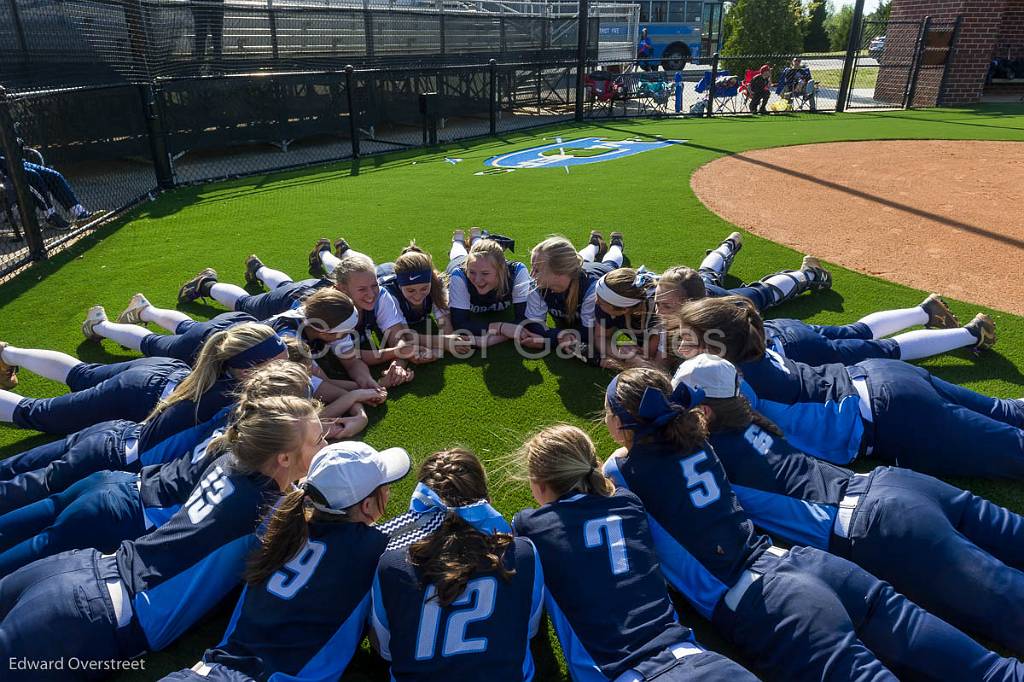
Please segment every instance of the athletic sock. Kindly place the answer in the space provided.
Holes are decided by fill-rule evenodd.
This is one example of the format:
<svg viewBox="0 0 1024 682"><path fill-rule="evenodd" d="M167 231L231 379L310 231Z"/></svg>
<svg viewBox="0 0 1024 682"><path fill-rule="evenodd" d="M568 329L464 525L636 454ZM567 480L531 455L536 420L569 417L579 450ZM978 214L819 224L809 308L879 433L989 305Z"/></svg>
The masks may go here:
<svg viewBox="0 0 1024 682"><path fill-rule="evenodd" d="M170 332L175 333L179 324L192 319L186 314L176 310L165 309L161 309L154 306L148 306L141 311L139 316L143 321L153 323Z"/></svg>
<svg viewBox="0 0 1024 682"><path fill-rule="evenodd" d="M285 284L292 282L292 278L285 273L262 265L256 272L256 277L265 284L267 288L273 290Z"/></svg>
<svg viewBox="0 0 1024 682"><path fill-rule="evenodd" d="M769 275L763 282L779 290L784 298L790 295L799 283L805 286L809 282L807 275L804 271L795 270Z"/></svg>
<svg viewBox="0 0 1024 682"><path fill-rule="evenodd" d="M94 325L94 333L109 339L127 348L138 351L141 350L142 341L153 333L141 326L130 324L124 324L107 321Z"/></svg>
<svg viewBox="0 0 1024 682"><path fill-rule="evenodd" d="M616 267L621 267L623 260L623 252L622 247L615 245L608 246L608 248L601 262L609 262L614 263Z"/></svg>
<svg viewBox="0 0 1024 682"><path fill-rule="evenodd" d="M24 397L12 392L4 390L0 390L0 422L8 423L12 423L15 410Z"/></svg>
<svg viewBox="0 0 1024 682"><path fill-rule="evenodd" d="M891 337L898 343L900 350L900 359L907 361L920 359L944 353L958 348L976 345L978 340L971 332L964 328L955 329L916 330Z"/></svg>
<svg viewBox="0 0 1024 682"><path fill-rule="evenodd" d="M453 260L460 257L468 255L468 253L463 242L453 241L449 254L449 260Z"/></svg>
<svg viewBox="0 0 1024 682"><path fill-rule="evenodd" d="M214 282L205 296L211 297L218 302L232 310L234 310L235 303L241 298L250 294L237 285Z"/></svg>
<svg viewBox="0 0 1024 682"><path fill-rule="evenodd" d="M858 321L865 324L871 329L872 337L876 339L885 337L913 326L924 325L929 321L929 314L919 305L911 308L888 310L871 313Z"/></svg>
<svg viewBox="0 0 1024 682"><path fill-rule="evenodd" d="M591 262L595 260L598 252L598 246L591 244L589 244L578 252L585 262Z"/></svg>
<svg viewBox="0 0 1024 682"><path fill-rule="evenodd" d="M332 274L340 263L341 259L337 257L329 251L323 249L319 255L321 263L323 266L325 271L328 275Z"/></svg>
<svg viewBox="0 0 1024 682"><path fill-rule="evenodd" d="M82 363L78 359L64 353L56 351L37 349L23 349L8 345L3 352L3 360L8 364L16 366L46 378L66 384L67 376L71 369Z"/></svg>

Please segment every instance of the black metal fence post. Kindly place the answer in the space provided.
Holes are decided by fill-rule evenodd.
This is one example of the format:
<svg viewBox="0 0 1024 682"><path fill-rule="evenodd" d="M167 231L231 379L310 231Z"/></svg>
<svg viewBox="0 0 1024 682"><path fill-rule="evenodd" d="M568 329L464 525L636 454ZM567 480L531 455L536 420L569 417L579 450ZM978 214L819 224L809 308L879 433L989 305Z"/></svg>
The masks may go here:
<svg viewBox="0 0 1024 682"><path fill-rule="evenodd" d="M864 0L856 0L853 18L851 23L849 37L836 105L837 114L843 112L846 108L850 90L853 69L859 48L864 6Z"/></svg>
<svg viewBox="0 0 1024 682"><path fill-rule="evenodd" d="M489 60L489 131L492 136L496 134L497 122L497 61L493 58Z"/></svg>
<svg viewBox="0 0 1024 682"><path fill-rule="evenodd" d="M349 123L352 152L353 158L358 159L360 155L357 114L354 106L353 87L353 75L354 67L351 65L346 65L345 69L346 91L346 95L349 118Z"/></svg>
<svg viewBox="0 0 1024 682"><path fill-rule="evenodd" d="M15 33L19 49L22 53L23 57L27 58L27 45L17 0L8 0L9 4Z"/></svg>
<svg viewBox="0 0 1024 682"><path fill-rule="evenodd" d="M716 83L718 77L720 53L713 53L712 62L711 80L707 92L707 104L705 108L704 116L709 119L713 114Z"/></svg>
<svg viewBox="0 0 1024 682"><path fill-rule="evenodd" d="M24 169L22 152L17 137L6 91L0 86L0 150L4 154L7 165L6 171L14 192L22 227L31 259L35 261L44 260L48 257L37 218L35 208Z"/></svg>
<svg viewBox="0 0 1024 682"><path fill-rule="evenodd" d="M167 147L165 134L156 88L151 84L147 83L139 86L152 158L158 187L163 190L174 189L175 183L172 163Z"/></svg>
<svg viewBox="0 0 1024 682"><path fill-rule="evenodd" d="M942 106L945 100L945 92L948 81L950 67L956 56L956 51L962 23L962 15L958 15L955 19L953 33L951 41L939 87L937 98L936 106Z"/></svg>
<svg viewBox="0 0 1024 682"><path fill-rule="evenodd" d="M584 82L587 63L588 34L589 30L589 0L580 0L578 4L578 33L577 56L577 67L575 95L575 120L582 123L584 116Z"/></svg>
<svg viewBox="0 0 1024 682"><path fill-rule="evenodd" d="M931 22L931 16L926 16L923 21L920 27L913 57L910 76L903 103L903 109L907 109L913 107L913 100L916 92L921 64L925 47L925 40L929 30Z"/></svg>
<svg viewBox="0 0 1024 682"><path fill-rule="evenodd" d="M275 61L279 56L279 50L278 29L275 9L273 4L273 0L267 0L268 22L270 32L272 56Z"/></svg>

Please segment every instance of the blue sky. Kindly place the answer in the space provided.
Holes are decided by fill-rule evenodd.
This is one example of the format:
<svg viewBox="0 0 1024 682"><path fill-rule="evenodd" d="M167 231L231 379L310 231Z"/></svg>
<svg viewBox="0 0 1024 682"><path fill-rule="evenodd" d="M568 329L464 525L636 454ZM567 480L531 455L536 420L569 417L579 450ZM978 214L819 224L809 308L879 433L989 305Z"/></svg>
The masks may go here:
<svg viewBox="0 0 1024 682"><path fill-rule="evenodd" d="M869 13L875 10L879 4L880 0L865 0L865 14ZM852 6L855 4L855 0L831 0L837 6L848 5Z"/></svg>

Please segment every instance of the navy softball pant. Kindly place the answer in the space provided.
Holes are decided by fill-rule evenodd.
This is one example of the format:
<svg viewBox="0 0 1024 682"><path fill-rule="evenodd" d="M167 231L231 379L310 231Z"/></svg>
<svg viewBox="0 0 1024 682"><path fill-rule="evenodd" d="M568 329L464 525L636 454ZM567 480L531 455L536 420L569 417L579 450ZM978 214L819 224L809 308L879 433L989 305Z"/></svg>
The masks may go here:
<svg viewBox="0 0 1024 682"><path fill-rule="evenodd" d="M879 458L915 470L935 475L955 475L985 477L1024 478L1024 401L989 397L935 377L922 368L899 361L887 360L869 360L856 365L866 376L873 414L872 435L873 454Z"/></svg>
<svg viewBox="0 0 1024 682"><path fill-rule="evenodd" d="M107 470L119 471L124 470L138 471L140 465L137 460L131 466L126 463L125 448L126 440L137 436L140 428L133 422L116 421L101 423L80 433L13 457L17 461L10 469L21 469L26 464L33 464L37 468L20 470L0 482L0 514L4 514L46 498L55 493L61 492L92 473ZM52 448L52 444L64 447Z"/></svg>
<svg viewBox="0 0 1024 682"><path fill-rule="evenodd" d="M880 467L873 472L867 492L859 500L851 519L849 539L833 538L835 553L845 556L879 578L891 583L915 603L958 627L980 635L1021 655L1024 649L1024 518L983 498L926 475L903 469Z"/></svg>
<svg viewBox="0 0 1024 682"><path fill-rule="evenodd" d="M831 680L879 681L884 680L1024 680L1024 664L1014 659L1000 657L946 622L922 609L890 586L849 561L813 548L797 547L780 558L766 551L751 568L762 576L749 587L733 612L721 600L712 617L714 624L761 667L767 679L789 682Z"/></svg>
<svg viewBox="0 0 1024 682"><path fill-rule="evenodd" d="M122 628L117 628L113 604L104 583L108 579L119 578L114 557L103 557L96 549L66 552L37 561L0 579L0 668L3 680L71 680L96 679L108 676L108 672L72 670L66 665L64 670L51 670L41 675L39 671L7 669L11 660L24 659L42 661L76 658L85 661L125 660L140 654L146 650L146 640L134 620Z"/></svg>
<svg viewBox="0 0 1024 682"><path fill-rule="evenodd" d="M111 471L101 471L85 477L62 492L0 516L0 576L4 576L39 559L72 549L93 548L109 553L114 552L123 540L138 538L146 532L139 487L139 474Z"/></svg>
<svg viewBox="0 0 1024 682"><path fill-rule="evenodd" d="M298 303L319 288L332 285L330 281L319 278L315 278L293 282L287 282L268 292L260 294L240 297L234 304L234 311L247 313L258 320L264 320L294 308Z"/></svg>
<svg viewBox="0 0 1024 682"><path fill-rule="evenodd" d="M768 285L758 282L732 289L728 289L705 281L706 292L709 297L717 297L733 295L745 297L752 302L759 312L763 312L774 305L783 302L775 299L778 294Z"/></svg>
<svg viewBox="0 0 1024 682"><path fill-rule="evenodd" d="M27 398L22 400L15 409L12 422L18 427L56 434L66 434L78 431L102 421L124 419L139 422L143 421L156 405L169 383L178 383L188 375L190 367L181 361L167 358L142 358L131 361L111 364L79 364L68 373L67 383L72 392L57 397L41 399Z"/></svg>
<svg viewBox="0 0 1024 682"><path fill-rule="evenodd" d="M151 334L142 340L141 351L146 357L159 357L174 358L192 365L206 341L212 335L241 323L258 321L255 317L243 312L229 312L218 315L209 321L201 322L193 320L185 320L179 323L172 335Z"/></svg>
<svg viewBox="0 0 1024 682"><path fill-rule="evenodd" d="M872 333L868 325L861 323L837 326L810 325L794 319L773 319L765 322L765 330L768 338L778 337L784 347L786 357L812 366L836 363L847 365L852 365L867 359L882 358L898 359L900 355L899 343L891 339L872 339Z"/></svg>
<svg viewBox="0 0 1024 682"><path fill-rule="evenodd" d="M202 675L192 669L185 669L171 673L162 678L160 682L256 682L255 678L218 663L214 663L205 667Z"/></svg>

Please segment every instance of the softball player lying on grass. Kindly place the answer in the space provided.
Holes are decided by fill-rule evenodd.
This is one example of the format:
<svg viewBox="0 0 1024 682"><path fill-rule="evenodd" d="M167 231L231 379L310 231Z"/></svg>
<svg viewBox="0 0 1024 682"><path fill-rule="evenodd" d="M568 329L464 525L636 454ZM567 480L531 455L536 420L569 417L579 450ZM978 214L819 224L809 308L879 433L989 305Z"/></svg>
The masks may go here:
<svg viewBox="0 0 1024 682"><path fill-rule="evenodd" d="M753 410L740 392L737 371L726 359L704 354L683 363L672 380L705 391L706 399L696 408L702 411L711 433L710 440L741 503L757 525L789 542L829 551L850 560L889 583L918 604L956 626L978 634L1020 654L1024 648L1024 518L982 498L928 476L900 468L878 467L868 474L858 474L806 455L787 442L775 424Z"/></svg>
<svg viewBox="0 0 1024 682"><path fill-rule="evenodd" d="M1024 675L1024 663L996 655L849 561L806 546L785 550L773 546L771 538L754 533L752 522L738 502L717 455L705 442L707 434L703 413L692 409L704 396L682 384L673 391L668 375L659 370L638 368L619 373L606 390L606 424L613 439L622 446L604 465L604 471L619 487L628 488L640 498L650 518L655 547L668 581L769 679L785 681L839 679L895 680L900 679L1018 680Z"/></svg>
<svg viewBox="0 0 1024 682"><path fill-rule="evenodd" d="M167 647L240 582L247 554L256 544L260 516L306 474L313 456L325 442L314 402L285 395L240 406L238 421L210 445L209 452L220 452L186 502L162 527L135 541L124 541L115 553L107 556L96 550L73 550L35 561L0 580L0 653L4 660L14 656L42 660L73 656L83 661L123 660ZM52 679L81 678L81 671L54 671ZM24 673L12 670L8 679L18 679Z"/></svg>
<svg viewBox="0 0 1024 682"><path fill-rule="evenodd" d="M763 321L767 345L780 355L814 366L832 363L853 364L862 360L881 357L916 360L964 347L973 347L979 351L991 348L996 340L994 323L987 315L980 313L969 323L961 327L956 317L937 294L931 294L919 305L911 308L888 310L872 313L849 325L831 326L811 325L795 319L779 318ZM664 319L677 314L687 299L671 281L663 275L658 283L655 296L658 315ZM890 338L883 338L917 325L924 325L929 329L906 332Z"/></svg>
<svg viewBox="0 0 1024 682"><path fill-rule="evenodd" d="M55 351L17 348L0 341L0 376L14 377L11 368L25 368L46 378L67 384L72 392L53 398L25 398L6 390L0 390L0 422L12 423L18 427L56 434L72 433L103 421L118 419L147 422L139 441L159 440L208 419L232 401L231 395L247 371L270 360L288 357L285 345L270 326L254 323L243 323L211 336L192 369L178 359L146 358L111 364L86 364L73 357ZM1 388L13 387L16 380L0 383Z"/></svg>
<svg viewBox="0 0 1024 682"><path fill-rule="evenodd" d="M545 584L545 607L557 633L572 679L587 682L657 680L661 682L703 681L738 682L757 679L735 663L696 644L692 631L679 623L660 569L646 514L638 498L627 490L617 490L602 473L591 439L578 429L564 424L543 429L526 442L518 454L539 508L520 511L512 522L516 535L532 540L542 562Z"/></svg>
<svg viewBox="0 0 1024 682"><path fill-rule="evenodd" d="M448 292L452 327L461 332L465 331L478 338L478 344L489 345L517 337L517 328L526 318L527 300L534 284L527 267L519 261L506 261L503 243L489 237L479 228L475 227L470 230L468 252L463 229L455 231L449 255L450 260L446 269L448 277ZM511 322L494 321L488 322L478 319L479 315L509 310L513 310Z"/></svg>
<svg viewBox="0 0 1024 682"><path fill-rule="evenodd" d="M267 398L284 395L308 399L310 390L309 375L299 364L281 360L269 363L254 371L242 385L237 405L233 408L226 408L212 420L161 443L155 448L163 462L140 467L127 470L116 460L106 471L102 462L94 460L97 471L78 480L65 490L0 515L0 578L39 558L76 548L95 548L108 553L116 550L121 541L135 539L164 524L186 501L217 455L209 452L211 443L224 432L248 404ZM5 484L0 490L6 510L16 503L5 495L12 486ZM154 453L140 453L142 461ZM35 478L45 483L45 475Z"/></svg>
<svg viewBox="0 0 1024 682"><path fill-rule="evenodd" d="M248 559L245 575L246 585L222 642L206 652L197 666L164 677L164 681L241 680L264 680L284 678L294 682L316 682L339 679L363 638L370 605L370 591L379 558L389 543L389 528L400 534L404 526L413 522L410 513L376 528L372 524L382 516L389 496L389 485L405 476L411 465L408 453L397 447L378 452L365 443L345 442L323 448L314 458L304 483L290 491L274 511L260 545ZM391 544L401 538L390 537Z"/></svg>
<svg viewBox="0 0 1024 682"><path fill-rule="evenodd" d="M406 359L416 362L427 362L436 359L435 355L399 338L407 326L396 301L388 292L379 290L374 263L361 254L354 254L343 260L343 264L334 274L336 282L325 280L310 280L294 283L286 274L263 266L255 256L250 256L247 262L247 276L270 287L271 292L251 296L240 286L218 283L216 271L208 268L184 284L179 291L179 303L185 303L209 296L235 311L245 312L259 319L265 319L298 307L302 300L318 289L333 286L349 297L360 311L355 329L362 347L358 357L344 360L342 364L353 380L363 388L378 386L371 376L367 364L391 363L382 376L382 385L393 386L412 380L413 372L397 361ZM373 341L373 331L380 335L382 348Z"/></svg>
<svg viewBox="0 0 1024 682"><path fill-rule="evenodd" d="M361 389L353 382L330 379L320 369L315 360L332 351L340 358L350 358L353 345L350 338L359 315L349 298L333 288L325 288L312 293L299 307L263 321L287 342L292 338L298 342L296 349L313 359L311 367L316 398L330 404L323 411L323 416L332 417L347 413L354 402L378 404L386 398L386 389L382 387ZM87 339L99 341L108 338L148 356L168 356L191 362L207 339L215 332L246 322L255 321L246 313L224 313L207 322L197 322L181 312L153 307L142 293L134 295L129 306L119 317L117 323L109 322L101 305L92 307L82 329ZM151 321L173 333L167 335L154 333L142 326ZM333 403L352 393L344 403Z"/></svg>
<svg viewBox="0 0 1024 682"><path fill-rule="evenodd" d="M383 658L390 662L392 680L531 680L535 670L528 642L538 631L542 608L543 575L537 554L530 540L511 537L509 524L490 506L484 469L473 453L458 449L431 454L421 465L411 510L421 512L439 508L445 515L440 527L405 549L388 550L382 555L373 583L371 612L372 640Z"/></svg>
<svg viewBox="0 0 1024 682"><path fill-rule="evenodd" d="M623 257L622 233L613 232L604 254L605 244L600 232L592 231L589 244L578 252L566 238L550 237L534 247L531 253L531 269L537 288L531 292L527 300L526 317L528 324L520 332L519 341L526 347L541 347L550 340L555 340L560 349L570 352L591 364L601 364L599 349L593 347L594 342L596 286L599 279L622 265ZM546 327L548 314L555 320L555 329Z"/></svg>
<svg viewBox="0 0 1024 682"><path fill-rule="evenodd" d="M832 275L811 255L804 256L799 270L787 270L768 275L760 280L735 289L725 289L722 285L735 256L742 247L741 233L734 232L714 250L709 251L697 270L682 266L667 269L662 276L666 291L676 292L684 300L731 295L745 296L761 311L781 304L794 298L804 292L831 289Z"/></svg>
<svg viewBox="0 0 1024 682"><path fill-rule="evenodd" d="M123 420L102 422L59 440L29 450L0 461L0 513L6 513L62 491L91 473L104 470L138 472L141 467L163 463L189 453L214 431L223 428L231 408L227 405L205 422L172 434L158 434L147 430L147 424ZM306 384L306 396L316 386L314 396L321 400L335 399L320 410L321 418L331 440L349 438L363 430L369 421L360 403L356 402L361 392L355 390L336 395L332 384L308 377L308 354L294 354L298 363L279 360L266 363L248 375L243 386L247 386L268 372L273 376L298 372Z"/></svg>
<svg viewBox="0 0 1024 682"><path fill-rule="evenodd" d="M1024 478L1024 400L992 398L937 378L924 369L895 359L870 359L848 366L832 363L815 368L782 356L765 347L765 332L759 312L745 299L734 296L686 303L673 319L681 338L677 353L685 358L707 352L723 356L739 369L757 409L779 425L794 445L809 453L842 465L863 454L928 474Z"/></svg>

